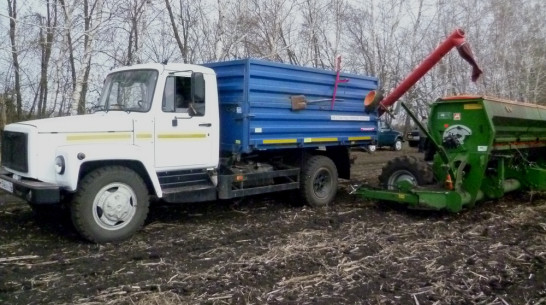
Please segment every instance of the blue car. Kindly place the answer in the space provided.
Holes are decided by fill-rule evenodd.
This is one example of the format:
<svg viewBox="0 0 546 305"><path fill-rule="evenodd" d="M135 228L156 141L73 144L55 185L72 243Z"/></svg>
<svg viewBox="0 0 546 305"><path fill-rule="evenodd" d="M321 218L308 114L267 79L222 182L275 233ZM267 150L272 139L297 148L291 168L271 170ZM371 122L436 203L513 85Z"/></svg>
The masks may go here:
<svg viewBox="0 0 546 305"><path fill-rule="evenodd" d="M402 149L403 137L402 133L391 128L390 124L384 121L379 121L379 131L377 143L377 147L389 147L393 150L398 151Z"/></svg>

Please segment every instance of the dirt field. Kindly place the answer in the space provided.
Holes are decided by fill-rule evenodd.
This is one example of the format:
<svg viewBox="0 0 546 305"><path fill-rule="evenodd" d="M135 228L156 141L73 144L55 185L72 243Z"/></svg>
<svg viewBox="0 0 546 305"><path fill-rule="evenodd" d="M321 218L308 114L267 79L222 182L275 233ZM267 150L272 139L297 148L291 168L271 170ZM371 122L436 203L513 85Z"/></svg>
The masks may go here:
<svg viewBox="0 0 546 305"><path fill-rule="evenodd" d="M35 220L30 208L9 196L0 196L0 304L500 304L546 304L546 194L515 193L499 201L481 203L474 209L457 214L420 212L364 200L348 194L346 182L340 188L334 205L325 209L311 209L300 204L299 199L289 193L256 197L237 203L225 202L185 205L157 205L152 207L149 219L143 230L129 241L119 244L96 245L81 241L67 218L60 217L43 222ZM375 181L384 162L399 154L391 151L378 151L372 155L355 151L354 179Z"/></svg>

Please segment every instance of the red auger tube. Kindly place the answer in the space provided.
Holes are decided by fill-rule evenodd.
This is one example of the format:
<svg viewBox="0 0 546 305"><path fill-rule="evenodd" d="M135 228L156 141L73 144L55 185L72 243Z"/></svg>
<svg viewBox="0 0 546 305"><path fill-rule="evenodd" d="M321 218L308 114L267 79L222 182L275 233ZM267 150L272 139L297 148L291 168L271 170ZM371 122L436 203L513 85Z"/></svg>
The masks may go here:
<svg viewBox="0 0 546 305"><path fill-rule="evenodd" d="M457 29L427 57L423 60L421 64L416 67L391 93L380 102L378 111L381 116L388 107L392 105L405 93L436 64L454 47L458 47L460 55L474 67L473 80L477 79L481 72L481 71L474 60L469 47L461 48L465 43L465 32L461 29Z"/></svg>

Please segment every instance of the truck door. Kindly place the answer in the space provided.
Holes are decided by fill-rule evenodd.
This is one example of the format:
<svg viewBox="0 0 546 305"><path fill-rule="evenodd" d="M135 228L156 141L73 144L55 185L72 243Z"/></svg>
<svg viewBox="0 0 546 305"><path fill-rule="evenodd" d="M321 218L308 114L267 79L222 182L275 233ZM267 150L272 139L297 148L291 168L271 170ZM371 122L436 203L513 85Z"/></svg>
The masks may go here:
<svg viewBox="0 0 546 305"><path fill-rule="evenodd" d="M217 151L213 145L213 137L211 133L212 119L211 111L207 111L204 101L199 108L199 113L190 115L189 111L191 98L191 78L189 73L174 73L168 76L165 83L161 110L157 116L155 122L155 167L160 170L191 169L209 167L215 162Z"/></svg>
<svg viewBox="0 0 546 305"><path fill-rule="evenodd" d="M389 143L393 142L393 133L391 129L389 124L383 121L379 121L378 145L379 146L389 146Z"/></svg>

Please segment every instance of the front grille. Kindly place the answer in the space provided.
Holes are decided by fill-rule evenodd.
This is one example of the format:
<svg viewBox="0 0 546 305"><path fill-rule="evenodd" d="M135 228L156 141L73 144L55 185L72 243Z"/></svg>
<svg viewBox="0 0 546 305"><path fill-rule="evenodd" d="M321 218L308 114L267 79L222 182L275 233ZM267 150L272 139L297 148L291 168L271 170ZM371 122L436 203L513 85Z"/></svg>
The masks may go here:
<svg viewBox="0 0 546 305"><path fill-rule="evenodd" d="M28 162L27 157L28 153L27 134L25 133L8 131L4 131L2 138L1 149L1 159L2 165L14 170L21 172L28 173Z"/></svg>

